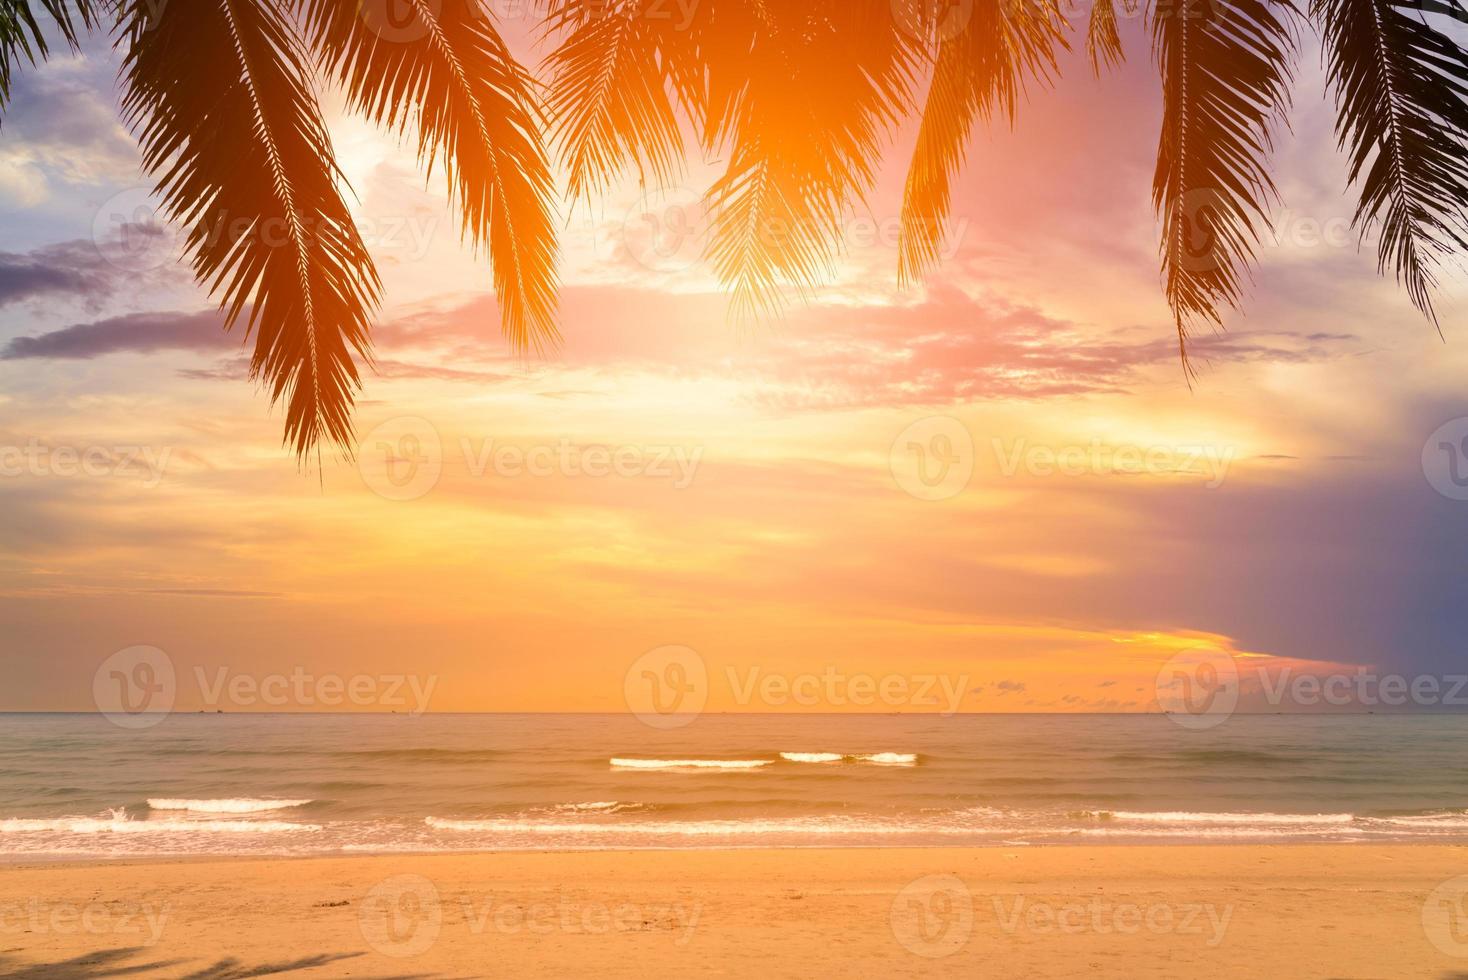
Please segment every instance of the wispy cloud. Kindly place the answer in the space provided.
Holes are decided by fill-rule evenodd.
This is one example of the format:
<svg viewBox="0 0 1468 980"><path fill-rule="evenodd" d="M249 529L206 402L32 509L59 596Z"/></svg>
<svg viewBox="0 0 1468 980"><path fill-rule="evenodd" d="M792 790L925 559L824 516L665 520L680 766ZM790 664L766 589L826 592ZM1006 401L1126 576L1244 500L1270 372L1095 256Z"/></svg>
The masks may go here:
<svg viewBox="0 0 1468 980"><path fill-rule="evenodd" d="M216 310L196 313L165 312L134 314L74 325L35 336L14 338L0 352L0 360L47 359L90 359L117 353L149 353L161 350L191 350L210 351L238 348L240 340L223 332L221 315Z"/></svg>
<svg viewBox="0 0 1468 980"><path fill-rule="evenodd" d="M35 206L51 196L57 184L128 183L139 179L139 157L136 144L119 122L109 82L115 71L107 61L105 47L99 44L103 57L72 60L63 57L17 74L5 112L5 140L0 145L0 190L24 205Z"/></svg>
<svg viewBox="0 0 1468 980"><path fill-rule="evenodd" d="M105 259L91 240L74 240L49 245L21 253L0 251L0 306L37 299L60 297L79 299L92 306L98 306L115 291L125 277L122 270Z"/></svg>

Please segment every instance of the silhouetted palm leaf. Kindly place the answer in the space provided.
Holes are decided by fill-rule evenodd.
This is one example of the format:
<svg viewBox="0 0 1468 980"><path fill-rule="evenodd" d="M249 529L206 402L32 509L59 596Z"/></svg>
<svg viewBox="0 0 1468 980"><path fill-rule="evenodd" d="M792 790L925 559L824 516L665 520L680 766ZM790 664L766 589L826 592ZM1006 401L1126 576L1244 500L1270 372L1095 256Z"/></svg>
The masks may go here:
<svg viewBox="0 0 1468 980"><path fill-rule="evenodd" d="M251 374L269 385L273 400L286 402L286 440L301 457L327 439L348 448L352 437L351 411L360 382L352 354L368 355L368 327L380 290L376 272L337 188L338 170L310 83L306 53L291 31L291 18L280 0L176 0L157 9L151 0L128 0L122 23L126 42L124 112L142 141L145 165L156 177L168 214L188 229L186 243L197 277L219 297L231 326L243 316L256 339Z"/></svg>
<svg viewBox="0 0 1468 980"><path fill-rule="evenodd" d="M1086 51L1094 72L1099 75L1106 69L1119 65L1124 59L1124 50L1119 30L1115 0L1094 0L1086 37ZM1124 5L1127 13L1136 13L1135 0L1130 0Z"/></svg>
<svg viewBox="0 0 1468 980"><path fill-rule="evenodd" d="M711 95L706 133L712 147L727 147L731 163L707 195L713 217L709 254L721 279L733 287L736 314L778 308L781 285L803 292L818 283L840 245L849 207L861 201L872 182L883 142L910 106L910 93L920 49L915 40L894 28L889 0L807 0L801 4L754 1L748 44L718 26L720 44L736 44L744 56L709 60Z"/></svg>
<svg viewBox="0 0 1468 980"><path fill-rule="evenodd" d="M693 60L693 38L671 34L680 28L667 17L656 15L667 6L655 0L550 0L545 28L563 39L546 61L551 75L549 109L569 170L569 191L573 200L604 189L610 177L633 165L663 186L672 185L682 164L684 143L669 76L676 59Z"/></svg>
<svg viewBox="0 0 1468 980"><path fill-rule="evenodd" d="M1468 200L1468 64L1463 49L1429 18L1468 20L1468 14L1456 0L1418 0L1406 5L1384 0L1315 0L1312 10L1326 42L1328 70L1338 97L1338 135L1350 161L1350 178L1362 187L1354 222L1363 232L1374 224L1380 225L1379 265L1383 272L1390 266L1416 306L1437 323L1431 294L1436 284L1435 270L1444 258L1465 248L1465 210Z"/></svg>
<svg viewBox="0 0 1468 980"><path fill-rule="evenodd" d="M1294 38L1289 24L1294 10L1279 0L1181 0L1154 11L1153 30L1156 54L1163 78L1164 116L1154 183L1154 204L1162 220L1162 271L1183 354L1189 331L1200 321L1221 324L1220 307L1236 305L1241 295L1241 276L1245 275L1276 190L1267 170L1273 131L1288 106Z"/></svg>
<svg viewBox="0 0 1468 980"><path fill-rule="evenodd" d="M818 283L840 245L846 216L870 186L883 141L910 107L910 90L921 52L917 41L895 30L890 0L804 0L799 4L760 0L701 0L692 23L672 23L645 0L551 0L549 26L561 39L548 61L553 76L550 100L568 158L573 193L590 191L634 163L660 181L671 181L683 142L680 119L698 128L705 153L729 159L726 170L706 195L712 221L707 253L719 277L733 288L735 313L776 310L784 286L804 292Z"/></svg>
<svg viewBox="0 0 1468 980"><path fill-rule="evenodd" d="M286 439L302 455L325 439L345 445L379 281L338 190L340 176L315 98L310 60L343 82L355 106L397 134L416 128L423 162L443 160L468 241L489 251L507 336L518 349L555 342L556 243L550 174L535 86L507 49L480 0L395 0L415 24L377 24L358 0L0 0L0 106L17 63L45 57L48 30L75 47L80 33L114 12L122 19L127 112L171 215L189 227L187 245L197 276L255 336L254 371L287 406ZM1013 115L1029 82L1051 80L1069 29L1058 0L973 0L967 23L939 22L942 0L699 0L686 23L666 0L540 0L557 43L549 58L551 112L574 196L591 195L629 166L665 185L676 178L689 128L707 156L728 161L707 197L714 218L706 253L743 312L775 309L785 287L808 292L827 272L852 208L865 202L887 137L914 108L911 87L927 67L932 75L904 195L899 277L911 281L938 262L955 179L976 123ZM1294 9L1287 0L1167 0L1153 14L1154 45L1163 77L1164 121L1153 193L1163 226L1162 266L1180 342L1199 321L1219 325L1223 308L1237 304L1274 189L1265 165L1288 96ZM1415 304L1431 317L1435 271L1448 256L1468 248L1468 67L1444 22L1468 23L1465 0L1312 0L1339 100L1338 133L1362 192L1356 223L1381 226L1380 263L1394 268ZM1117 6L1133 14L1136 0L1095 0L1084 41L1097 72L1123 56Z"/></svg>
<svg viewBox="0 0 1468 980"><path fill-rule="evenodd" d="M1057 69L1057 52L1067 47L1064 32L1067 25L1057 5L1046 0L978 0L968 24L938 41L936 61L904 194L898 276L905 282L915 280L937 264L951 204L951 182L963 165L970 136L976 121L991 121L996 114L1012 121L1020 98L1030 80L1048 83Z"/></svg>
<svg viewBox="0 0 1468 980"><path fill-rule="evenodd" d="M407 25L386 39L373 29L356 4L337 0L297 0L304 5L309 34L326 67L343 81L356 108L399 133L416 124L420 158L431 168L435 160L443 160L456 202L462 212L464 233L476 248L488 245L505 334L517 350L540 349L556 344L557 243L553 210L554 184L542 143L540 118L527 74L512 57L487 14L475 0L402 0L411 15Z"/></svg>

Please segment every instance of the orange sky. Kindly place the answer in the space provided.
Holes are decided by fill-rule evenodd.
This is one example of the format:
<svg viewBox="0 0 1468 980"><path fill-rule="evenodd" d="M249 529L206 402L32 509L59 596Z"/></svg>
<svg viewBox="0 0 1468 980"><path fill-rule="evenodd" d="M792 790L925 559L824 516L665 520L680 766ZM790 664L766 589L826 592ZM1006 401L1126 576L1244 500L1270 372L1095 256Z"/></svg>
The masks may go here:
<svg viewBox="0 0 1468 980"><path fill-rule="evenodd" d="M0 255L13 264L85 265L87 287L0 298L0 446L148 451L154 462L76 476L59 459L0 478L0 646L8 671L0 709L89 709L93 670L112 652L143 643L166 651L182 676L179 707L205 707L195 673L433 676L433 710L622 710L624 674L643 652L671 643L696 649L712 672L711 709L784 710L793 706L740 697L730 678L829 674L944 678L961 687L961 710L1149 710L1160 664L1194 643L1289 660L1425 669L1451 661L1463 622L1446 592L1467 507L1432 492L1419 458L1429 432L1462 412L1463 353L1449 289L1446 346L1340 231L1351 212L1324 105L1304 96L1280 164L1281 240L1266 246L1247 314L1197 346L1202 378L1187 387L1157 280L1148 180L1158 110L1146 58L1098 83L1077 63L1056 93L1036 97L1016 132L980 136L956 203L951 259L924 289L898 290L893 242L901 166L889 167L828 289L779 320L736 329L692 239L651 244L642 230L707 187L713 162L690 161L684 186L645 193L632 181L565 219L564 349L551 359L520 362L505 354L485 263L462 248L438 178L424 185L411 154L355 119L336 118L333 131L386 285L375 375L358 411L362 457L303 475L279 442L280 421L243 379L242 356L210 329L207 300L168 262L119 271L66 246L90 239L108 200L139 183L126 134L102 120L81 134L47 123L50 117L107 119L112 65L100 46L28 76L0 138ZM957 475L925 484L912 446L955 456ZM816 710L861 708L823 696Z"/></svg>

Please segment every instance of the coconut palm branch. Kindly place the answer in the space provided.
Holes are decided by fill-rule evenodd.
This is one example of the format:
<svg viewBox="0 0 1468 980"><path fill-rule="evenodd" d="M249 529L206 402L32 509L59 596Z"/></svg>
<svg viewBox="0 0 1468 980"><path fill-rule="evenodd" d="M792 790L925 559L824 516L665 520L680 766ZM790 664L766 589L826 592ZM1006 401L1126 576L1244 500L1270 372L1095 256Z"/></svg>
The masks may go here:
<svg viewBox="0 0 1468 980"><path fill-rule="evenodd" d="M1355 224L1363 232L1376 225L1380 228L1378 259L1382 273L1391 268L1415 305L1436 324L1433 294L1442 260L1467 248L1464 213L1468 205L1468 61L1462 47L1441 29L1444 17L1468 22L1468 13L1454 0L1415 0L1410 5L1384 0L1315 0L1311 10L1325 40L1327 65L1338 100L1338 139L1350 162L1350 180L1361 185Z"/></svg>
<svg viewBox="0 0 1468 980"><path fill-rule="evenodd" d="M517 350L543 350L556 344L557 240L554 213L554 183L540 135L543 125L528 74L516 63L488 17L475 0L406 0L410 26L385 38L355 4L335 0L298 0L304 11L308 37L327 71L343 83L355 108L400 135L416 126L419 157L430 171L437 160L444 163L455 203L461 210L464 236L475 248L486 247L491 256L504 333Z"/></svg>
<svg viewBox="0 0 1468 980"><path fill-rule="evenodd" d="M1008 0L976 0L969 23L950 35L937 37L936 60L904 193L898 274L903 282L915 280L937 265L951 203L951 183L964 164L969 139L977 122L991 122L997 115L1011 122L1028 84L1049 82L1058 70L1058 53L1066 47L1066 23L1057 5L1046 0L1015 2Z"/></svg>
<svg viewBox="0 0 1468 980"><path fill-rule="evenodd" d="M728 149L730 164L708 194L712 220L709 254L721 279L733 288L736 314L777 310L783 285L803 294L818 284L842 243L843 228L851 207L861 204L874 179L883 144L905 113L917 62L918 46L905 35L890 30L891 14L887 0L809 0L805 3L755 3L754 36L741 64L718 60L709 66L715 85L732 97L711 103L707 133L711 146ZM738 85L717 77L737 70Z"/></svg>
<svg viewBox="0 0 1468 980"><path fill-rule="evenodd" d="M76 47L82 32L114 21L123 55L124 117L140 137L145 168L155 177L166 215L186 227L185 247L197 277L220 301L228 328L241 323L254 341L251 371L285 407L285 440L301 458L328 442L352 454L352 407L361 383L357 362L370 363L370 325L379 300L380 280L340 192L344 184L315 94L321 74L343 83L355 108L398 134L414 128L425 167L443 162L468 241L489 251L505 334L516 349L541 349L555 344L556 246L552 181L534 83L502 41L478 0L403 0L416 16L408 25L395 24L350 0L0 0L0 106L8 95L13 66L46 56L49 35Z"/></svg>
<svg viewBox="0 0 1468 980"><path fill-rule="evenodd" d="M736 314L777 310L787 287L804 294L819 282L840 246L845 217L870 188L883 143L907 111L921 51L915 40L894 30L890 0L806 0L796 3L755 0L703 0L691 25L671 25L645 0L551 0L549 24L561 37L550 58L550 97L559 141L570 163L574 192L597 187L633 165L661 182L670 180L682 142L680 123L697 129L705 154L729 160L725 171L706 195L712 219L707 254L719 277L733 289ZM627 82L613 98L606 97L618 77Z"/></svg>
<svg viewBox="0 0 1468 980"><path fill-rule="evenodd" d="M1295 40L1290 25L1294 10L1279 0L1180 0L1153 13L1154 46L1163 81L1163 122L1152 198L1162 222L1162 272L1184 359L1189 332L1200 322L1222 325L1220 307L1236 306L1262 230L1268 226L1268 210L1278 194L1267 170L1274 132L1288 107Z"/></svg>
<svg viewBox="0 0 1468 980"><path fill-rule="evenodd" d="M678 179L685 149L679 114L695 111L696 93L691 85L674 86L668 77L676 63L692 63L692 39L676 37L677 24L667 17L653 16L653 0L551 0L546 11L545 30L563 38L545 62L551 78L548 106L569 170L569 193L572 199L588 198L604 189L611 177L634 166L642 178L667 187ZM674 93L680 89L686 100L680 104Z"/></svg>
<svg viewBox="0 0 1468 980"><path fill-rule="evenodd" d="M0 106L7 100L15 67L114 18L124 52L125 116L138 134L167 213L188 228L186 247L196 275L254 340L253 372L286 407L286 440L300 456L331 442L351 450L351 414L381 286L342 196L343 180L314 94L322 75L344 86L354 107L395 134L415 133L423 165L443 163L468 242L489 252L505 332L517 350L555 343L556 244L552 182L537 85L513 59L480 0L405 0L413 25L380 24L354 0L0 0ZM898 277L913 280L936 265L953 192L975 126L1014 117L1028 86L1052 81L1071 29L1057 0L974 0L966 24L939 23L940 0L702 0L689 11L660 0L541 0L554 47L548 59L550 128L566 161L572 197L591 196L627 169L666 185L677 178L689 133L703 154L726 165L706 197L713 216L706 254L742 312L775 311L788 290L808 294L831 269L850 210L864 204L890 136L905 118L920 112L916 147L905 187ZM1274 192L1267 161L1289 97L1295 13L1288 0L1169 0L1149 12L1165 103L1153 192L1161 221L1163 281L1180 339L1238 305ZM1312 0L1338 102L1337 131L1361 195L1355 220L1363 232L1380 226L1380 266L1393 268L1414 303L1435 320L1433 292L1442 265L1468 247L1468 66L1446 23L1468 23L1464 0ZM1095 0L1084 41L1096 71L1122 58L1116 0ZM912 91L924 75L930 80L920 109Z"/></svg>
<svg viewBox="0 0 1468 980"><path fill-rule="evenodd" d="M289 14L276 0L191 0L155 9L150 0L130 0L121 14L125 41L123 113L140 137L145 168L155 175L167 215L187 229L186 247L197 277L219 298L229 327L241 321L256 340L250 373L269 388L273 401L285 403L285 439L301 457L324 441L351 446L351 411L360 381L353 355L367 356L369 325L378 301L378 276L337 187L340 175L312 88L308 54L288 28Z"/></svg>
<svg viewBox="0 0 1468 980"><path fill-rule="evenodd" d="M1125 54L1119 27L1115 0L1094 0L1086 37L1086 52L1094 72L1099 76L1107 69L1116 67L1123 62ZM1128 0L1123 4L1127 14L1134 14L1137 8L1134 0Z"/></svg>

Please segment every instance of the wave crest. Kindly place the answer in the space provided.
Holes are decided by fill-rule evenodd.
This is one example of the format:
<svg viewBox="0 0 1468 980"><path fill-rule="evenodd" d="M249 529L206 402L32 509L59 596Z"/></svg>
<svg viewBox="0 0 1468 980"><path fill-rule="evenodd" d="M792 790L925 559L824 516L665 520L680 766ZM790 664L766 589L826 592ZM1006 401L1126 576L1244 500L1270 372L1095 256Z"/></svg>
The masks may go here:
<svg viewBox="0 0 1468 980"><path fill-rule="evenodd" d="M68 817L45 819L18 818L0 819L0 834L62 834L85 835L110 834L165 834L180 833L203 834L248 834L318 832L324 829L319 825L263 820L190 820L185 818L131 819L123 810L111 810L106 817Z"/></svg>
<svg viewBox="0 0 1468 980"><path fill-rule="evenodd" d="M620 758L615 757L609 760L612 767L617 768L657 770L690 769L745 770L757 769L772 764L772 760L720 760L692 759L676 760L654 759Z"/></svg>
<svg viewBox="0 0 1468 980"><path fill-rule="evenodd" d="M146 800L150 809L157 811L183 811L201 813L230 814L246 814L298 807L313 802L309 799L266 799L244 798L206 799L150 799Z"/></svg>

